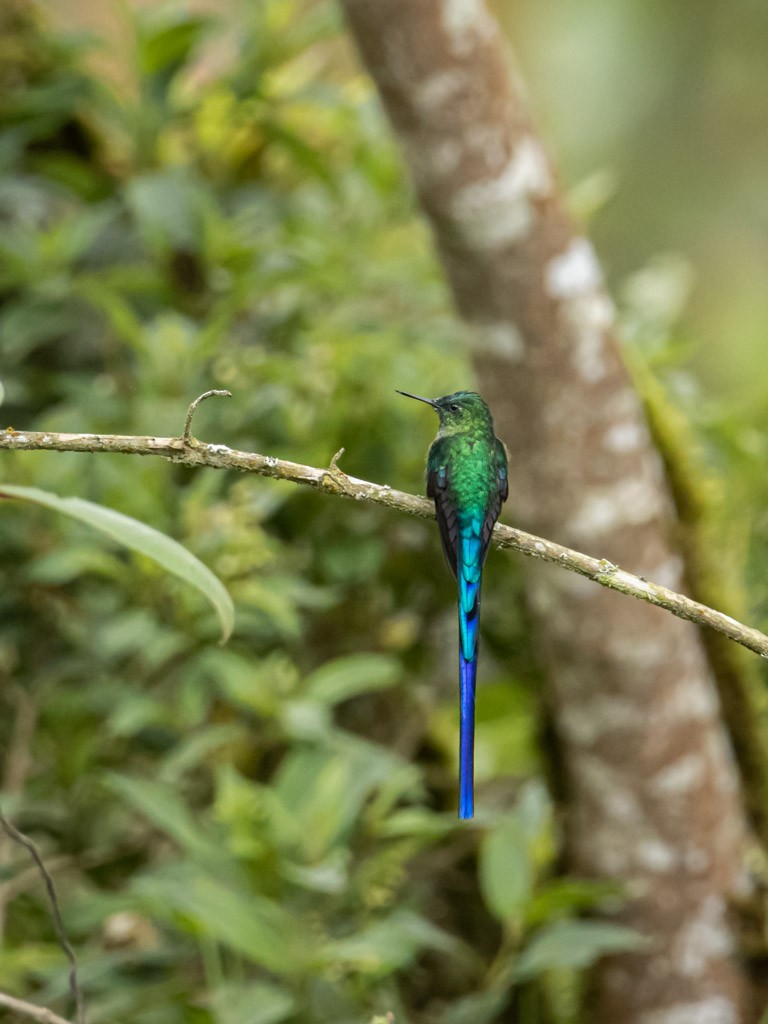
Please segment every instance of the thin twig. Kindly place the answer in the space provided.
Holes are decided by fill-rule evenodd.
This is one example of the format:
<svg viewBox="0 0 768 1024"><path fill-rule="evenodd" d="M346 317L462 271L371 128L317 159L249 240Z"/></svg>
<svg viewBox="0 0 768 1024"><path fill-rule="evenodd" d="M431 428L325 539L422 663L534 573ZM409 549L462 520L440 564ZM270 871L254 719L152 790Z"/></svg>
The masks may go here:
<svg viewBox="0 0 768 1024"><path fill-rule="evenodd" d="M196 398L189 406L182 435L182 441L188 445L192 443L191 426L194 415L199 405L204 401L211 397L232 397L232 393L227 390L213 389L207 391Z"/></svg>
<svg viewBox="0 0 768 1024"><path fill-rule="evenodd" d="M48 1009L8 995L0 992L0 1006L5 1008L20 1016L26 1017L44 1024L72 1024L67 1020L59 1016Z"/></svg>
<svg viewBox="0 0 768 1024"><path fill-rule="evenodd" d="M16 710L13 728L5 760L2 783L2 798L3 802L10 797L15 797L23 791L27 775L32 762L31 747L37 720L37 699L20 687L12 687L9 696L15 702ZM6 866L10 861L13 842L9 836L0 836L0 866ZM0 883L0 943L5 931L7 900L3 885Z"/></svg>
<svg viewBox="0 0 768 1024"><path fill-rule="evenodd" d="M333 464L327 469L319 469L264 455L239 451L220 444L187 444L183 438L144 436L20 432L10 428L0 432L0 450L31 451L37 450L162 456L170 461L190 466L238 470L310 486L322 491L377 504L425 518L434 518L434 507L426 499L347 475ZM634 575L604 559L595 558L509 526L496 524L493 541L501 548L509 548L584 576L605 587L664 609L681 618L713 629L763 657L768 658L768 636L724 614L662 586Z"/></svg>
<svg viewBox="0 0 768 1024"><path fill-rule="evenodd" d="M84 1003L78 979L76 957L73 949L67 938L53 881L35 845L30 838L15 828L0 810L0 825L9 837L28 850L43 878L50 902L57 940L69 963L69 986L75 1003L77 1024L85 1024L85 1014Z"/></svg>
<svg viewBox="0 0 768 1024"><path fill-rule="evenodd" d="M126 846L88 850L75 855L65 854L45 858L46 868L52 877L69 870L81 870L103 865L126 853L133 853L140 848L140 842ZM39 871L34 864L27 868L20 870L0 883L0 900L7 903L30 891L39 881Z"/></svg>

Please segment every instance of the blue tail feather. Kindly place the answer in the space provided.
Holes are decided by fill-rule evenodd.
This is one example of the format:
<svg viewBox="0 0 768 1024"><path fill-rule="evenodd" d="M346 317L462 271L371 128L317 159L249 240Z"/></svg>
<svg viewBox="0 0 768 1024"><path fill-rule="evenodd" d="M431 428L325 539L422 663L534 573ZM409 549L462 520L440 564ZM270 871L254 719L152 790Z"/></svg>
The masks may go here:
<svg viewBox="0 0 768 1024"><path fill-rule="evenodd" d="M471 582L476 582L479 578L481 570L480 560L481 542L480 536L474 532L461 536L461 554L462 572L466 579Z"/></svg>
<svg viewBox="0 0 768 1024"><path fill-rule="evenodd" d="M458 546L457 569L459 602L460 732L459 770L459 818L464 819L473 818L474 732L475 708L475 691L478 655L478 634L481 578L482 572L481 547L479 533L473 520L466 526Z"/></svg>
<svg viewBox="0 0 768 1024"><path fill-rule="evenodd" d="M460 741L459 764L459 819L472 819L474 812L473 786L474 764L475 687L477 663L477 652L472 660L467 660L460 650Z"/></svg>
<svg viewBox="0 0 768 1024"><path fill-rule="evenodd" d="M462 572L459 578L459 620L460 646L464 657L468 660L474 660L477 644L477 634L479 619L477 612L477 606L479 599L480 579L476 582L467 582Z"/></svg>

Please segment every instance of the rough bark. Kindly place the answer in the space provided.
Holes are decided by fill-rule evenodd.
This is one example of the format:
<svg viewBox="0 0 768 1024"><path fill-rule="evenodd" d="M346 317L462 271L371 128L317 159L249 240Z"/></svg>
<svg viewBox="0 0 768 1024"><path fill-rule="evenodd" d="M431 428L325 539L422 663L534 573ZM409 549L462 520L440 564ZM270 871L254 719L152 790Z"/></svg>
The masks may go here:
<svg viewBox="0 0 768 1024"><path fill-rule="evenodd" d="M669 539L674 512L660 464L614 335L614 319L592 247L574 228L500 41L498 27L480 0L341 0L350 26L380 93L426 212L460 313L473 328L477 374L511 452L509 517L525 528L600 555L679 590L683 585L682 562ZM652 937L650 951L604 961L597 973L592 1021L607 1024L729 1024L750 1020L748 984L735 955L727 901L745 885L741 865L746 826L737 774L721 721L710 668L695 628L652 609L624 603L587 581L540 566L529 570L530 593L568 778L567 845L575 871L625 880L632 894L624 919Z"/></svg>

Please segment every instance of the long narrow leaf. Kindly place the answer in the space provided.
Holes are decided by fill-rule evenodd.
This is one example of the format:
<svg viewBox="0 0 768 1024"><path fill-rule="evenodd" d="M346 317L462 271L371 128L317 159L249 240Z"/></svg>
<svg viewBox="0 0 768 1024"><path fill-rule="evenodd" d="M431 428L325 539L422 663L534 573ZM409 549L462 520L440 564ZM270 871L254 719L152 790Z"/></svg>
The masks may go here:
<svg viewBox="0 0 768 1024"><path fill-rule="evenodd" d="M170 573L195 587L212 605L219 619L223 643L231 634L234 622L234 607L231 597L219 579L201 562L178 542L142 522L109 508L75 497L66 498L35 488L0 484L0 497L21 499L61 512L102 532L126 547L149 557Z"/></svg>

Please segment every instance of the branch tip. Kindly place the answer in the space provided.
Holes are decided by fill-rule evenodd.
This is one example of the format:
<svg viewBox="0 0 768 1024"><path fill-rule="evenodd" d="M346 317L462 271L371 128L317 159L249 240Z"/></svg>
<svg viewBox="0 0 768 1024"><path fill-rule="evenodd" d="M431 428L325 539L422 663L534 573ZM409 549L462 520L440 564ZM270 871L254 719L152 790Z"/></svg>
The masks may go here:
<svg viewBox="0 0 768 1024"><path fill-rule="evenodd" d="M199 405L205 400L212 397L232 397L232 393L228 390L216 389L211 389L197 397L189 406L181 439L185 446L191 446L193 441L191 430L192 421L195 413Z"/></svg>
<svg viewBox="0 0 768 1024"><path fill-rule="evenodd" d="M345 493L350 480L347 475L338 465L338 461L345 452L345 448L343 446L335 453L330 462L328 467L323 473L323 481L327 484L329 489L338 492Z"/></svg>

